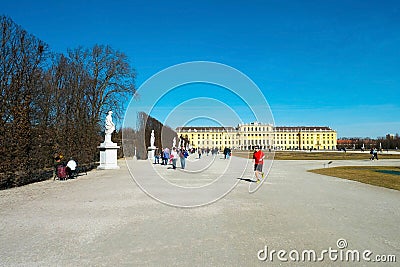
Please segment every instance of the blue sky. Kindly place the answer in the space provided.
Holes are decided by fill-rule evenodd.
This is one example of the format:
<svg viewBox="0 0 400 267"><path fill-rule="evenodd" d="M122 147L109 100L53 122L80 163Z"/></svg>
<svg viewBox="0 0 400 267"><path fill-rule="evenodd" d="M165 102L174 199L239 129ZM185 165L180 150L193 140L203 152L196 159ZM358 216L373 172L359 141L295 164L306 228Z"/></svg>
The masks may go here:
<svg viewBox="0 0 400 267"><path fill-rule="evenodd" d="M192 61L211 61L229 65L244 73L257 84L271 107L276 125L283 126L312 125L329 126L338 131L339 137L366 136L372 137L383 136L387 133L400 133L400 48L400 2L396 1L267 1L82 1L12 1L5 0L0 2L0 13L8 16L28 31L49 44L52 51L65 52L68 48L91 47L95 44L107 44L127 54L138 74L137 81L138 87L157 72L176 64Z"/></svg>

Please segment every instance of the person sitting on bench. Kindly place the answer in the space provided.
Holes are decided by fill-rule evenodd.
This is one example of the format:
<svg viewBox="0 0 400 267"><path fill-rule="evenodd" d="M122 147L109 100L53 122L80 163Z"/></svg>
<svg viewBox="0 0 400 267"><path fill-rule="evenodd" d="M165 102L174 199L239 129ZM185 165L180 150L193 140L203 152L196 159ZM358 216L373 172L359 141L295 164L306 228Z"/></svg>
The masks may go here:
<svg viewBox="0 0 400 267"><path fill-rule="evenodd" d="M70 159L67 164L67 166L66 164L67 170L68 178L74 178L74 176L77 176L76 170L77 164L73 159L74 158L70 158Z"/></svg>

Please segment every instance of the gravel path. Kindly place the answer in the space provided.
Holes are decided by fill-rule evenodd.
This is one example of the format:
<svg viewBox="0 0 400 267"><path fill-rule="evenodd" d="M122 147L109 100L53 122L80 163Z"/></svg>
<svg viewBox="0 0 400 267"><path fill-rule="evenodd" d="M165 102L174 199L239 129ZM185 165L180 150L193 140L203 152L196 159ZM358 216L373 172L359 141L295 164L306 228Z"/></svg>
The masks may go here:
<svg viewBox="0 0 400 267"><path fill-rule="evenodd" d="M62 181L46 181L12 189L0 191L0 266L267 266L309 266L311 262L280 262L277 257L261 262L256 255L267 246L269 250L315 250L318 254L325 249L338 249L336 242L341 238L345 239L348 245L346 249L370 250L375 254L394 254L400 262L400 192L307 172L308 169L323 167L323 161L275 161L266 181L256 193L249 194L249 181L252 177L251 165L246 165L246 159L236 158L226 161L217 157L215 161L217 168L191 176L179 170L171 170L159 165L153 167L144 161L119 161L120 170L95 170L74 180ZM162 204L145 194L131 178L127 165L137 174L152 177L152 172L161 172L169 182L183 186L201 186L208 183L220 169L227 165L234 175L222 176L220 185L233 182L238 185L229 194L212 204L196 208L178 208ZM400 160L383 160L378 162L362 161L333 162L332 166L347 165L400 165ZM340 261L332 262L326 254L324 261L313 264L317 266L340 266L346 265L365 266L366 262L345 263ZM187 163L189 172L208 165L192 158ZM242 175L242 181L237 176L241 169L236 166L247 166ZM384 266L396 266L387 262ZM203 177L201 181L192 177Z"/></svg>

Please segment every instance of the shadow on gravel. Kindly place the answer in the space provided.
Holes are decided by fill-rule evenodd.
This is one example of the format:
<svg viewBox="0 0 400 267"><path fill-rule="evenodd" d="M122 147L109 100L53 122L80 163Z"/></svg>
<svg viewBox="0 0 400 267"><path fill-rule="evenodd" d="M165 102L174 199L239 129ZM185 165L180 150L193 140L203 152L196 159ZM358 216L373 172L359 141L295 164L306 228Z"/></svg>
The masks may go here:
<svg viewBox="0 0 400 267"><path fill-rule="evenodd" d="M255 183L257 182L248 178L237 178L238 180L250 182Z"/></svg>

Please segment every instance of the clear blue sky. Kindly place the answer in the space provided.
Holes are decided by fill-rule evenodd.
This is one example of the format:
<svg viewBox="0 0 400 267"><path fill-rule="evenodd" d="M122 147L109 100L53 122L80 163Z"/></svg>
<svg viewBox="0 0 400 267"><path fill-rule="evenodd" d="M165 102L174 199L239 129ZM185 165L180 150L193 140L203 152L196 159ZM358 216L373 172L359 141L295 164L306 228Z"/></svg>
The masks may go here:
<svg viewBox="0 0 400 267"><path fill-rule="evenodd" d="M195 60L220 62L236 68L252 79L262 91L271 107L275 120L275 124L281 126L312 125L329 126L338 131L339 137L366 136L372 137L383 136L387 133L400 133L400 1L347 1L331 0L317 1L203 1L74 1L23 1L3 0L0 4L0 13L8 16L28 31L49 44L52 51L65 52L68 48L91 47L95 44L107 44L127 54L138 75L137 82L138 86L154 74L172 65Z"/></svg>

